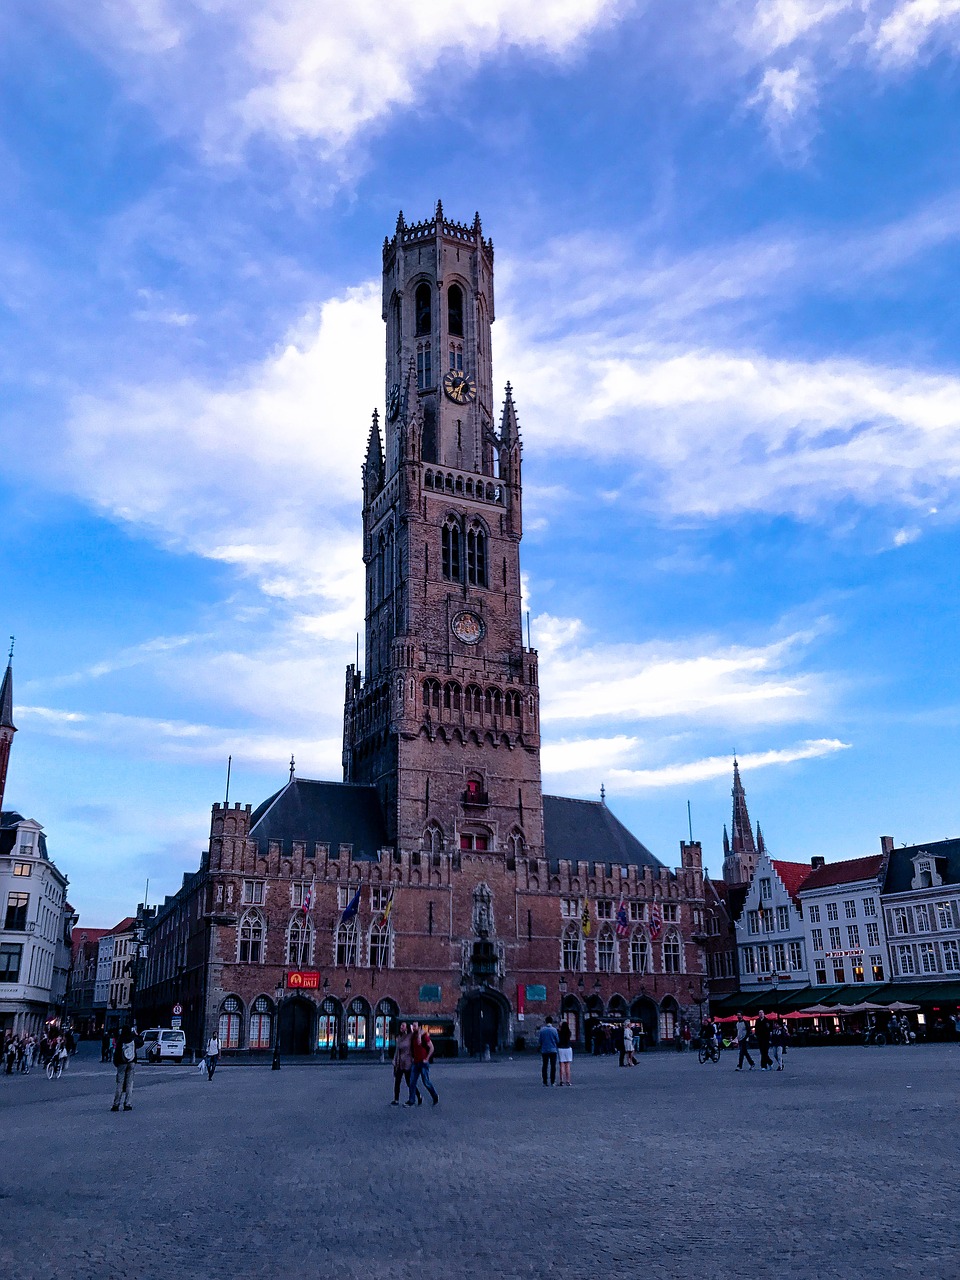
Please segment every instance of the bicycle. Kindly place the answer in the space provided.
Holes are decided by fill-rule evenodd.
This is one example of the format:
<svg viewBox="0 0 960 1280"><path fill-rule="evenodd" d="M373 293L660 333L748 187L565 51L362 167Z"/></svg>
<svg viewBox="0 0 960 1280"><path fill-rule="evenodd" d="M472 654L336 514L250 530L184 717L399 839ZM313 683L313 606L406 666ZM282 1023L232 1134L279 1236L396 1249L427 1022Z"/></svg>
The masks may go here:
<svg viewBox="0 0 960 1280"><path fill-rule="evenodd" d="M701 1045L698 1056L699 1062L702 1065L708 1062L719 1063L720 1059L720 1050L715 1042L706 1042Z"/></svg>
<svg viewBox="0 0 960 1280"><path fill-rule="evenodd" d="M887 1037L884 1032L876 1030L872 1030L865 1033L863 1042L865 1046L874 1045L881 1047L887 1045Z"/></svg>
<svg viewBox="0 0 960 1280"><path fill-rule="evenodd" d="M62 1076L64 1069L64 1065L63 1056L56 1054L50 1058L47 1064L46 1069L47 1078L51 1080L58 1079Z"/></svg>

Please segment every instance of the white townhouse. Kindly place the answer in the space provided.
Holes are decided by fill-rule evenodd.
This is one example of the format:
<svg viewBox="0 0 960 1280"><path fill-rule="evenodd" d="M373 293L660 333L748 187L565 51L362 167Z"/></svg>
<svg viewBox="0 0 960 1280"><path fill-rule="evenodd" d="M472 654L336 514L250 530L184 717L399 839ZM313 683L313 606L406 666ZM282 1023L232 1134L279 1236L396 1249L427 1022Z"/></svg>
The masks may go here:
<svg viewBox="0 0 960 1280"><path fill-rule="evenodd" d="M810 870L800 890L806 946L813 984L821 986L884 982L888 980L889 968L881 898L887 858L882 854L829 864L821 857L812 857Z"/></svg>
<svg viewBox="0 0 960 1280"><path fill-rule="evenodd" d="M741 992L753 994L768 988L772 991L799 989L809 984L804 924L798 892L811 870L809 864L788 862L772 858L765 852L759 855L736 926Z"/></svg>
<svg viewBox="0 0 960 1280"><path fill-rule="evenodd" d="M882 902L890 953L891 977L894 981L933 982L944 979L960 982L960 838L899 848L890 848Z"/></svg>

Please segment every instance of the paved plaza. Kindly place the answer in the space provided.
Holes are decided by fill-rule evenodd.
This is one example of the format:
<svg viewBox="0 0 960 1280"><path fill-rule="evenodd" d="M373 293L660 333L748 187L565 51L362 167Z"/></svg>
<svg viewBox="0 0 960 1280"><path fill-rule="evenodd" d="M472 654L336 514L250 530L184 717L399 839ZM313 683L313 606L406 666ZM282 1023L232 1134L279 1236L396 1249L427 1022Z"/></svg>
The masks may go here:
<svg viewBox="0 0 960 1280"><path fill-rule="evenodd" d="M287 1276L440 1280L463 1277L832 1277L957 1276L960 1272L956 1211L959 1046L792 1050L784 1073L736 1072L729 1052L718 1066L700 1066L694 1055L646 1054L634 1070L618 1070L615 1058L575 1060L573 1089L543 1089L536 1057L436 1065L439 1107L391 1108L391 1069L374 1065L223 1066L211 1083L188 1066L139 1067L132 1114L110 1113L114 1071L96 1062L86 1044L63 1079L0 1077L0 1198L3 1202L0 1271L5 1280Z"/></svg>

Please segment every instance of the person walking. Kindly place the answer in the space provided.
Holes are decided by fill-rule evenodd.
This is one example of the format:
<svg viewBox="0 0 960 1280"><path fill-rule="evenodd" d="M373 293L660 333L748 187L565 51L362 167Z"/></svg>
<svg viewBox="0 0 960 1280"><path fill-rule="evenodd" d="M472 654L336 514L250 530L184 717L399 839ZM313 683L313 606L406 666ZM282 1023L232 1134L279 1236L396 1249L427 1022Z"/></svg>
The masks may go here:
<svg viewBox="0 0 960 1280"><path fill-rule="evenodd" d="M105 1029L101 1037L101 1063L106 1063L110 1061L111 1051L111 1038Z"/></svg>
<svg viewBox="0 0 960 1280"><path fill-rule="evenodd" d="M618 1067L625 1067L625 1029L624 1024L620 1023L614 1028L613 1035L613 1045L618 1055Z"/></svg>
<svg viewBox="0 0 960 1280"><path fill-rule="evenodd" d="M217 1032L208 1039L205 1057L208 1082L212 1080L218 1064L221 1049L220 1043Z"/></svg>
<svg viewBox="0 0 960 1280"><path fill-rule="evenodd" d="M558 1033L558 1050L559 1082L561 1088L564 1084L571 1086L571 1071L573 1056L572 1036L570 1026L566 1021L561 1021Z"/></svg>
<svg viewBox="0 0 960 1280"><path fill-rule="evenodd" d="M406 1022L401 1021L393 1059L394 1083L394 1097L391 1105L398 1107L401 1083L405 1082L409 1091L411 1071L413 1066L412 1045L412 1033ZM418 1088L416 1095L418 1105L422 1103L422 1095Z"/></svg>
<svg viewBox="0 0 960 1280"><path fill-rule="evenodd" d="M553 1024L552 1017L548 1016L544 1024L540 1029L538 1039L538 1045L542 1060L542 1083L545 1088L556 1084L556 1073L559 1043L559 1035ZM548 1083L548 1067L550 1079Z"/></svg>
<svg viewBox="0 0 960 1280"><path fill-rule="evenodd" d="M632 1024L629 1021L624 1024L623 1031L624 1045L625 1065L629 1067L637 1066L634 1050L634 1036Z"/></svg>
<svg viewBox="0 0 960 1280"><path fill-rule="evenodd" d="M429 1069L434 1053L434 1046L428 1031L420 1028L418 1023L412 1023L412 1049L413 1065L410 1078L409 1096L405 1105L409 1107L416 1105L414 1100L418 1086L421 1081L432 1098L434 1107L439 1103L439 1096L430 1079Z"/></svg>
<svg viewBox="0 0 960 1280"><path fill-rule="evenodd" d="M755 1027L755 1033L761 1057L760 1070L771 1070L773 1066L769 1051L771 1040L771 1028L763 1009L758 1011Z"/></svg>
<svg viewBox="0 0 960 1280"><path fill-rule="evenodd" d="M783 1071L784 1028L779 1018L776 1017L770 1029L770 1046L773 1063L777 1071Z"/></svg>
<svg viewBox="0 0 960 1280"><path fill-rule="evenodd" d="M742 1013L738 1013L735 1036L739 1054L738 1064L736 1070L742 1070L744 1060L748 1061L751 1072L755 1065L749 1051L748 1043L749 1035L749 1029Z"/></svg>
<svg viewBox="0 0 960 1280"><path fill-rule="evenodd" d="M116 1090L111 1111L121 1110L128 1111L133 1110L131 1101L138 1050L143 1047L143 1038L139 1034L135 1026L125 1025L117 1037L113 1060L116 1071Z"/></svg>

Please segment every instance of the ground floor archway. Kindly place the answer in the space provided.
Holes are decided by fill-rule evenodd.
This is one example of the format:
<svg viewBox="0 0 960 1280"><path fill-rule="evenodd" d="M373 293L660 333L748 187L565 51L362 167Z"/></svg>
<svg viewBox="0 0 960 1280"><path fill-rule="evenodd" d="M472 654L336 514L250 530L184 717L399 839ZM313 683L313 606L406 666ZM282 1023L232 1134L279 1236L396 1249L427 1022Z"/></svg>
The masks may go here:
<svg viewBox="0 0 960 1280"><path fill-rule="evenodd" d="M509 1031L509 1008L503 1000L492 993L482 992L468 995L461 1001L460 1015L461 1037L468 1054L480 1055L488 1048L492 1053L505 1042Z"/></svg>
<svg viewBox="0 0 960 1280"><path fill-rule="evenodd" d="M644 1032L644 1048L654 1046L659 1043L660 1035L659 1006L649 997L638 997L632 1004L630 1010L631 1020L642 1025Z"/></svg>
<svg viewBox="0 0 960 1280"><path fill-rule="evenodd" d="M306 1055L312 1052L312 1036L315 1007L309 1000L300 996L292 996L282 1002L279 1013L279 1043L281 1055Z"/></svg>

